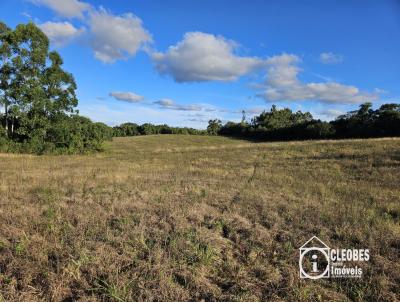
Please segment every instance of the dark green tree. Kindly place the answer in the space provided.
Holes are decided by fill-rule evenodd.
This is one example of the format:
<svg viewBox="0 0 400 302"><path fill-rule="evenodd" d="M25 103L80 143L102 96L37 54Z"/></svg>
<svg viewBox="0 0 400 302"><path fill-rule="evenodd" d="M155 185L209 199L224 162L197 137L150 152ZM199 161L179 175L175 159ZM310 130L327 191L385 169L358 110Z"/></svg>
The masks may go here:
<svg viewBox="0 0 400 302"><path fill-rule="evenodd" d="M124 123L120 125L115 127L114 126L114 130L115 136L123 136L121 137L128 136L135 136L140 134L139 131L139 127L137 124L133 123Z"/></svg>
<svg viewBox="0 0 400 302"><path fill-rule="evenodd" d="M260 115L255 117L252 122L254 127L258 128L262 128L268 131L273 130L291 127L297 125L309 122L313 119L311 114L308 112L304 112L298 111L294 113L288 108L281 109L277 109L274 104L269 112L264 111Z"/></svg>
<svg viewBox="0 0 400 302"><path fill-rule="evenodd" d="M218 135L219 132L222 126L222 124L221 120L217 119L213 119L215 120L209 120L207 129L207 133L210 135Z"/></svg>
<svg viewBox="0 0 400 302"><path fill-rule="evenodd" d="M52 123L56 121L62 115L68 113L73 113L78 102L75 95L76 85L72 75L66 72L62 68L63 61L57 52L49 52L49 43L48 39L44 33L32 23L25 25L18 25L13 34L13 75L9 91L12 99L13 108L18 122L17 134L20 140L28 140L40 144L46 140L46 134Z"/></svg>
<svg viewBox="0 0 400 302"><path fill-rule="evenodd" d="M90 120L79 117L75 109L78 103L75 92L77 88L73 76L62 68L63 60L57 52L49 52L49 41L47 37L37 26L32 23L18 25L13 31L4 24L0 22L0 101L5 109L4 117L0 117L5 129L6 136L15 143L20 145L22 150L40 153L59 148L71 153L75 151L82 152L87 148L98 149L102 141L112 135L111 128L103 124L93 124Z"/></svg>

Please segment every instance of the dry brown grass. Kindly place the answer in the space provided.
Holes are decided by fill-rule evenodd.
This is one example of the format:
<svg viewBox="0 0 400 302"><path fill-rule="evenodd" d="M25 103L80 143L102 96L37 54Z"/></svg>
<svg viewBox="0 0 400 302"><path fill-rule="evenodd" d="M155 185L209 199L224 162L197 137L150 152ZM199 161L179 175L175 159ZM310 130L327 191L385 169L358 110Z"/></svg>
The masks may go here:
<svg viewBox="0 0 400 302"><path fill-rule="evenodd" d="M348 300L393 301L400 299L400 186L400 139L271 143L254 143L218 137L178 136L167 135L116 139L108 145L104 153L88 156L40 156L0 154L0 301L207 301L344 301ZM298 271L298 249L311 235L317 235L333 246L351 248L370 248L372 260L364 265L365 273L362 279L301 280Z"/></svg>

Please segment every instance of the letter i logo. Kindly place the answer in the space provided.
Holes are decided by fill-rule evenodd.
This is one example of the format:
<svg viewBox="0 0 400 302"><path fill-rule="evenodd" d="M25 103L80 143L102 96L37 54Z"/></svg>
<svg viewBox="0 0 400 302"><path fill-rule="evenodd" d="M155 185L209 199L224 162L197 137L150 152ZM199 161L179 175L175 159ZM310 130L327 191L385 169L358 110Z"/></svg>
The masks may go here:
<svg viewBox="0 0 400 302"><path fill-rule="evenodd" d="M316 259L317 261L318 256L315 254L313 255L312 256L312 260L313 258L312 265L312 271L315 273L319 272L318 271L318 265Z"/></svg>
<svg viewBox="0 0 400 302"><path fill-rule="evenodd" d="M325 278L329 278L330 274L330 260L329 256L330 252L330 248L316 236L311 237L304 245L300 247L299 263L300 273L300 278L316 279Z"/></svg>

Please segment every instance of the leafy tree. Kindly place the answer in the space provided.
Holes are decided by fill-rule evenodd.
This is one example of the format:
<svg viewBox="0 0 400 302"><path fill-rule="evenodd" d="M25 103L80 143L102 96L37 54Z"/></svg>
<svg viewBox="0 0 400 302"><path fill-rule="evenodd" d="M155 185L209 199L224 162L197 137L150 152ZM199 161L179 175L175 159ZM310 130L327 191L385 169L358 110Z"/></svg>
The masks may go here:
<svg viewBox="0 0 400 302"><path fill-rule="evenodd" d="M49 42L45 34L32 23L25 25L18 25L14 32L13 45L14 50L13 67L15 74L11 87L10 92L14 101L14 106L19 122L19 127L17 133L21 140L29 140L34 139L38 141L44 141L48 130L51 126L52 121L57 120L62 114L73 113L78 102L75 95L76 86L73 76L62 69L63 62L58 53L48 51Z"/></svg>
<svg viewBox="0 0 400 302"><path fill-rule="evenodd" d="M248 124L244 122L238 123L231 122L227 122L226 124L222 126L218 132L218 134L223 135L236 137L247 136L252 136L250 135L252 134L248 133L249 129L249 125Z"/></svg>
<svg viewBox="0 0 400 302"><path fill-rule="evenodd" d="M158 133L161 134L172 134L173 132L172 128L165 124L164 125L160 125L162 126L160 127Z"/></svg>
<svg viewBox="0 0 400 302"><path fill-rule="evenodd" d="M133 136L138 135L140 134L138 125L134 123L124 123L120 125L115 127L114 128L114 135L117 136Z"/></svg>
<svg viewBox="0 0 400 302"><path fill-rule="evenodd" d="M384 104L377 110L372 110L372 103L365 103L360 105L359 109L355 111L351 111L344 115L338 117L332 124L335 127L338 137L371 137L394 136L400 135L400 104Z"/></svg>
<svg viewBox="0 0 400 302"><path fill-rule="evenodd" d="M158 134L158 132L155 126L149 123L145 123L139 127L139 130L140 134L145 135Z"/></svg>
<svg viewBox="0 0 400 302"><path fill-rule="evenodd" d="M375 125L375 129L378 129L379 132L376 134L379 136L400 136L400 104L396 104L392 103L393 104L385 104L380 107L375 113L375 118L376 120Z"/></svg>
<svg viewBox="0 0 400 302"><path fill-rule="evenodd" d="M11 60L12 56L12 32L10 28L4 23L0 22L0 85L0 103L4 108L4 131L0 130L4 134L2 135L8 136L9 122L9 109L10 103L9 99L8 90L10 85L12 70L12 64Z"/></svg>
<svg viewBox="0 0 400 302"><path fill-rule="evenodd" d="M222 126L222 122L220 120L216 119L212 120L209 120L207 129L207 133L210 135L218 135L219 132Z"/></svg>
<svg viewBox="0 0 400 302"><path fill-rule="evenodd" d="M47 37L37 26L32 23L18 25L13 31L4 24L0 22L0 101L5 109L4 117L0 117L5 130L5 135L17 145L20 150L42 153L57 149L69 152L82 152L89 149L97 150L103 140L111 137L111 129L105 125L93 124L90 120L76 116L75 108L78 103L75 92L77 88L73 76L62 68L63 60L57 52L49 52L49 42Z"/></svg>
<svg viewBox="0 0 400 302"><path fill-rule="evenodd" d="M308 138L312 139L312 138L316 139L321 138L330 138L334 137L335 133L335 130L331 123L325 122L323 122L319 120L316 121L308 122L304 130L304 133L303 138Z"/></svg>
<svg viewBox="0 0 400 302"><path fill-rule="evenodd" d="M265 111L258 116L253 119L253 124L256 128L258 127L263 128L267 130L273 130L285 128L311 121L312 120L312 116L309 112L303 113L300 111L293 113L289 108L278 110L274 104L269 112Z"/></svg>

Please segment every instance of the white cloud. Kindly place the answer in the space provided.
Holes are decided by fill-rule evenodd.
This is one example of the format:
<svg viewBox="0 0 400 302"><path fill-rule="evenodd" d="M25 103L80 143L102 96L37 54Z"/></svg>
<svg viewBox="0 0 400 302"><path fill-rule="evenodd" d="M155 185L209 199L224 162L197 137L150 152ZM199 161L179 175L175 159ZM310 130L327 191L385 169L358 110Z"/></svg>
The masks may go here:
<svg viewBox="0 0 400 302"><path fill-rule="evenodd" d="M131 103L137 103L143 100L144 98L144 97L139 95L132 92L110 92L109 95L120 101L123 101Z"/></svg>
<svg viewBox="0 0 400 302"><path fill-rule="evenodd" d="M112 63L120 59L125 59L134 55L148 43L152 41L150 33L143 27L141 19L131 13L127 13L122 15L113 15L101 7L98 10L86 3L75 0L30 0L35 4L48 6L61 15L68 17L82 17L84 11L88 11L87 18L83 21L89 28L88 43L93 50L95 58L105 63ZM39 26L57 46L62 46L68 43L74 37L82 33L85 28L77 29L69 22L47 22Z"/></svg>
<svg viewBox="0 0 400 302"><path fill-rule="evenodd" d="M327 118L325 119L332 120L341 115L345 114L345 112L335 109L327 109L319 112L319 114Z"/></svg>
<svg viewBox="0 0 400 302"><path fill-rule="evenodd" d="M167 109L182 111L201 111L202 109L202 107L198 105L193 105L195 104L188 105L178 104L174 101L170 99L166 98L165 98L158 101L155 101L154 104L158 105L162 108Z"/></svg>
<svg viewBox="0 0 400 302"><path fill-rule="evenodd" d="M294 64L297 63L301 60L297 56L288 54L283 54L281 55L272 57L267 60L268 70L268 78L267 83L272 87L293 87L299 85L299 81L297 78L298 73L301 71L299 67Z"/></svg>
<svg viewBox="0 0 400 302"><path fill-rule="evenodd" d="M349 103L360 103L374 101L379 97L376 93L363 92L354 86L345 85L335 82L326 82L314 83L316 82L305 83L299 80L298 75L302 70L296 65L301 59L295 55L285 54L272 57L267 60L267 79L263 92L258 95L269 101L290 101L313 100L328 103L344 104Z"/></svg>
<svg viewBox="0 0 400 302"><path fill-rule="evenodd" d="M324 64L334 64L341 63L343 60L343 56L338 54L335 54L331 52L320 53L319 61Z"/></svg>
<svg viewBox="0 0 400 302"><path fill-rule="evenodd" d="M76 0L30 0L33 4L47 6L58 14L64 17L70 18L75 17L79 17L79 18L83 17L83 12L84 12L90 9L90 4Z"/></svg>
<svg viewBox="0 0 400 302"><path fill-rule="evenodd" d="M51 43L58 47L64 46L83 33L85 30L84 28L76 29L71 23L67 22L49 22L51 21L38 25L41 30L46 34L49 39Z"/></svg>
<svg viewBox="0 0 400 302"><path fill-rule="evenodd" d="M233 81L244 75L263 65L263 60L253 57L241 57L234 54L238 46L235 42L226 39L220 36L199 32L190 32L185 34L183 40L178 43L174 46L170 46L165 53L157 52L152 54L152 58L159 73L170 75L178 82L224 81Z"/></svg>
<svg viewBox="0 0 400 302"><path fill-rule="evenodd" d="M120 16L116 16L109 13L103 9L97 11L93 11L90 15L89 24L92 36L91 45L94 51L95 57L105 63L112 63L119 59L123 59L129 56L133 56L141 48L147 43L152 41L151 35L146 30L143 26L141 19L130 13L124 14Z"/></svg>

